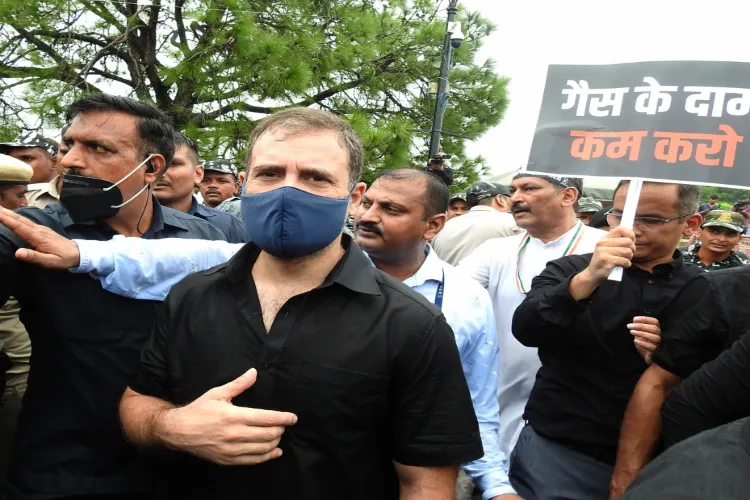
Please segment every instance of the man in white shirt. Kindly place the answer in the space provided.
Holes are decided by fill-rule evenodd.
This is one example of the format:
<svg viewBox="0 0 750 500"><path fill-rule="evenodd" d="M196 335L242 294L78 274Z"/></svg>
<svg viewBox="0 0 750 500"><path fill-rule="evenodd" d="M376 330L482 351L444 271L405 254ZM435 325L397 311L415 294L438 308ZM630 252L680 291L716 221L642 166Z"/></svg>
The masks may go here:
<svg viewBox="0 0 750 500"><path fill-rule="evenodd" d="M513 337L511 329L514 311L524 299L533 279L545 269L547 262L571 254L593 253L596 243L607 233L584 225L576 219L575 203L580 195L582 184L581 179L534 175L522 173L515 177L510 187L511 211L517 225L527 232L509 237L491 239L480 246L457 267L468 274L489 290L493 303L499 342L498 397L500 412L501 449L506 455L510 454L524 425L522 416L538 370L541 365L535 348L525 347Z"/></svg>
<svg viewBox="0 0 750 500"><path fill-rule="evenodd" d="M433 247L440 258L452 265L457 265L480 245L490 239L511 236L522 231L516 224L510 212L511 206L509 192L505 187L493 182L482 181L474 184L469 188L466 194L466 201L470 210L467 214L450 220L432 242Z"/></svg>
<svg viewBox="0 0 750 500"><path fill-rule="evenodd" d="M496 397L497 377L496 367L498 354L492 305L486 292L466 275L440 259L427 243L439 232L445 222L448 202L447 187L435 176L416 170L403 168L382 172L365 194L355 217L355 240L368 255L377 268L402 281L440 308L454 332L478 421L485 454L483 458L465 465L464 469L483 492L483 500L498 499L509 500L518 498L508 482L506 472L507 464L506 455L499 450L499 417Z"/></svg>

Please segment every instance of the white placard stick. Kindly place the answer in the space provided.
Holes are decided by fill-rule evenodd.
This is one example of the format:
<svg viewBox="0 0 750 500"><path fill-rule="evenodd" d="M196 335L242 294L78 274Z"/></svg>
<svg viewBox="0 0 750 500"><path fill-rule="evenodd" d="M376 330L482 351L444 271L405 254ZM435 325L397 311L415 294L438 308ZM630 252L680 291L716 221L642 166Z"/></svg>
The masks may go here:
<svg viewBox="0 0 750 500"><path fill-rule="evenodd" d="M643 179L633 179L628 186L628 190L621 220L620 226L625 228L632 229L640 195L643 183ZM623 272L623 268L618 266L613 269L607 279L614 281L621 281Z"/></svg>

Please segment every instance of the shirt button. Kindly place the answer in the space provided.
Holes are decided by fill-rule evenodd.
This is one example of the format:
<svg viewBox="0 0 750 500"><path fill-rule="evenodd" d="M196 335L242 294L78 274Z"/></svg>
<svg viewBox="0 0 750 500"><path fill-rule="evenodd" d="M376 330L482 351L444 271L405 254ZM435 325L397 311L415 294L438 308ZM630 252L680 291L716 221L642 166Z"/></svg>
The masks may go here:
<svg viewBox="0 0 750 500"><path fill-rule="evenodd" d="M653 280L651 279L649 279L648 282L649 284L653 284Z"/></svg>
<svg viewBox="0 0 750 500"><path fill-rule="evenodd" d="M651 314L652 312L652 310L650 309L646 309L645 312L647 314Z"/></svg>
<svg viewBox="0 0 750 500"><path fill-rule="evenodd" d="M263 363L263 367L265 368L269 368L270 364L268 363Z"/></svg>

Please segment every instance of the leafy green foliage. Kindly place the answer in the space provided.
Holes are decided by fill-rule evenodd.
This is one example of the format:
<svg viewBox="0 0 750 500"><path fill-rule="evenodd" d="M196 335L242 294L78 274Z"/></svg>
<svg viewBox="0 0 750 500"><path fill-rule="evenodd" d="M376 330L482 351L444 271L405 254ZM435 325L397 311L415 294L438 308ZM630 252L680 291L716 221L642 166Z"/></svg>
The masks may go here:
<svg viewBox="0 0 750 500"><path fill-rule="evenodd" d="M711 195L718 195L723 209L730 209L734 203L743 198L750 198L750 191L719 187L707 186L703 186L701 190L701 203L707 203Z"/></svg>
<svg viewBox="0 0 750 500"><path fill-rule="evenodd" d="M61 127L63 111L70 102L86 93L101 91L126 95L153 103L170 114L177 126L200 143L202 156L242 158L248 136L258 118L289 106L313 106L339 113L350 120L362 137L367 149L367 181L380 169L399 166L424 167L435 102L428 92L429 84L437 78L446 23L437 18L439 0L168 0L3 0L0 4L0 16L5 22L0 28L0 136L14 129L55 129ZM494 27L477 13L460 12L466 39L453 56L450 105L445 116L444 130L476 138L501 121L507 103L506 80L496 74L491 62L480 65L473 63L480 45ZM478 179L486 170L484 159L464 157L464 138L445 137L441 149L453 155L458 190Z"/></svg>

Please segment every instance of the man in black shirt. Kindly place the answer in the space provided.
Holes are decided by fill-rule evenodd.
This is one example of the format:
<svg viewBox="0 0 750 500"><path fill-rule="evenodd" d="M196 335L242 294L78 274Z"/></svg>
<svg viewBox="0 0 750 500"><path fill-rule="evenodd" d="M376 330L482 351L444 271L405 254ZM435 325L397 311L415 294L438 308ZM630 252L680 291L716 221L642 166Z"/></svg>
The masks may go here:
<svg viewBox="0 0 750 500"><path fill-rule="evenodd" d="M750 266L742 266L698 275L687 284L664 314L662 341L654 353L653 363L641 377L634 391L623 421L618 453L615 476L624 490L657 449L662 424L660 412L667 395L685 378L713 359L730 346L750 328L750 309L746 304L750 291Z"/></svg>
<svg viewBox="0 0 750 500"><path fill-rule="evenodd" d="M358 182L364 156L358 137L346 122L328 113L310 109L292 109L269 116L255 128L251 137L246 191L242 198L243 223L250 240L229 262L189 277L170 289L141 364L121 402L120 413L126 436L141 446L164 447L181 451L164 477L169 498L214 500L243 498L324 500L340 498L375 499L440 500L452 500L458 465L483 456L478 426L452 331L437 308L397 280L374 268L350 237L340 234L347 213L354 213L366 186Z"/></svg>
<svg viewBox="0 0 750 500"><path fill-rule="evenodd" d="M679 444L668 450L646 467L620 499L625 500L701 500L714 498L724 500L743 500L747 498L750 485L750 418L744 418L700 434Z"/></svg>
<svg viewBox="0 0 750 500"><path fill-rule="evenodd" d="M635 330L658 336L661 312L691 277L703 271L683 264L680 253L675 250L684 229L697 227L701 217L695 214L699 192L698 187L645 182L640 198L633 230L616 227L598 243L593 255L569 256L552 262L534 281L526 299L514 313L513 334L523 345L539 348L539 356L542 363L524 415L529 424L522 432L511 458L511 482L521 496L528 499L574 498L579 500L608 498L622 417L633 389L646 367L649 355L633 336ZM615 193L613 210L609 217L610 226L618 226L629 185L621 183ZM615 266L625 267L621 282L609 281L608 276Z"/></svg>
<svg viewBox="0 0 750 500"><path fill-rule="evenodd" d="M33 344L33 363L16 434L9 495L9 500L141 498L152 491L149 464L123 439L117 416L117 403L137 363L155 316L155 302L130 300L104 291L98 282L87 276L44 269L19 262L15 257L16 250L28 246L5 227L0 225L0 304L12 294L21 305L20 315ZM21 209L20 214L69 238L107 240L118 234L154 239L165 238L223 239L222 233L206 222L160 206L148 188L171 161L174 149L173 130L166 115L148 105L128 99L105 95L93 95L73 103L68 113L72 123L63 139L69 150L61 162L65 172L61 204Z"/></svg>
<svg viewBox="0 0 750 500"><path fill-rule="evenodd" d="M668 447L699 433L750 415L750 335L744 334L741 338L714 360L707 363L686 379L674 390L669 394L662 408L662 437L664 445Z"/></svg>
<svg viewBox="0 0 750 500"><path fill-rule="evenodd" d="M198 149L196 143L180 132L176 132L175 137L175 154L169 168L163 177L154 185L154 194L162 205L205 220L213 225L225 235L227 241L231 243L244 243L248 241L241 222L238 218L226 212L200 204L194 195L194 186L200 183L203 177L203 166L199 164Z"/></svg>

